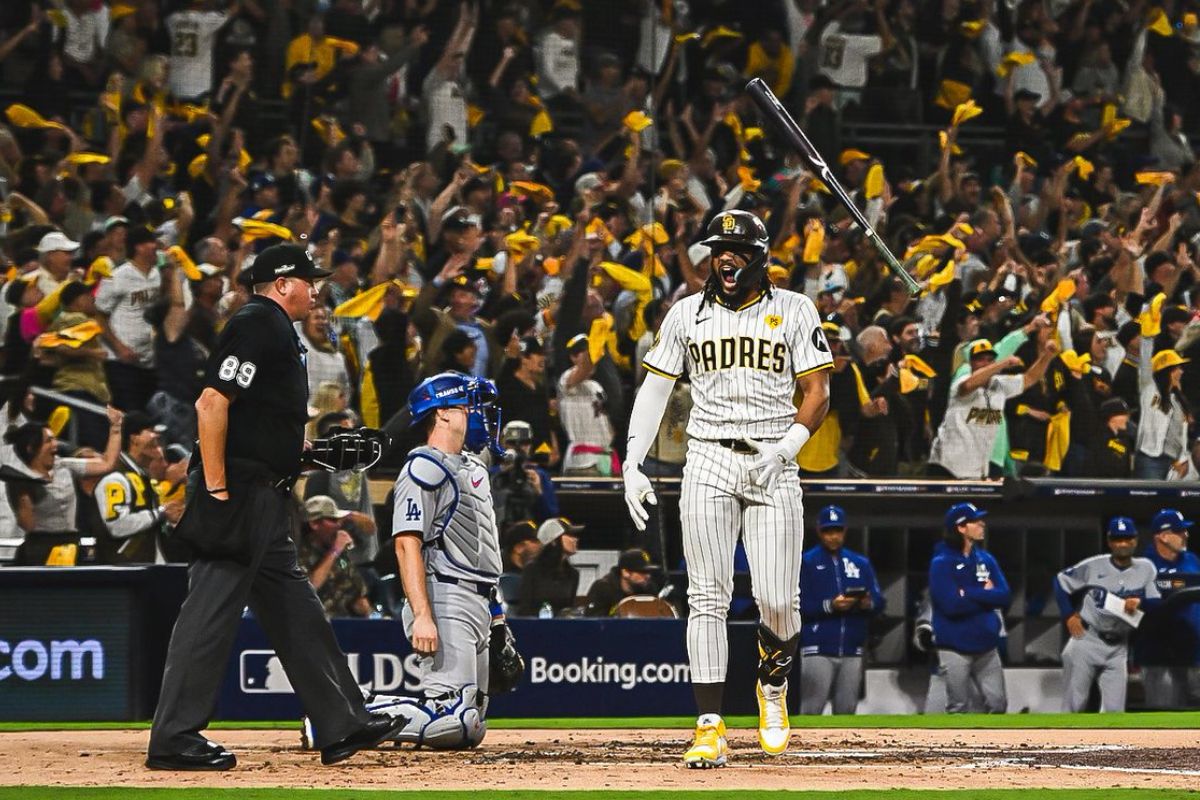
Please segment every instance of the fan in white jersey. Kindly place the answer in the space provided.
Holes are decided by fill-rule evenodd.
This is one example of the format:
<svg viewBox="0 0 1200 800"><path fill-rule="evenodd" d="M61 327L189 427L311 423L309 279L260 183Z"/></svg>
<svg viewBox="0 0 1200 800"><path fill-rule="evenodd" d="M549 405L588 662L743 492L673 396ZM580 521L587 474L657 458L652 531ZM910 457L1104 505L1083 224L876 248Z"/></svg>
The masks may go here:
<svg viewBox="0 0 1200 800"><path fill-rule="evenodd" d="M798 588L802 549L802 494L795 457L827 412L832 358L815 305L803 295L770 287L767 277L768 234L761 220L746 211L719 213L710 223L704 244L712 248L711 271L703 292L681 299L670 310L643 364L647 373L633 406L624 474L626 500L635 525L643 530L648 516L644 503L657 503L649 480L639 468L658 430L674 381L687 370L694 404L687 430L690 439L682 482L681 525L689 578L688 655L699 714L694 742L683 758L692 767L723 766L728 752L721 709L728 656L726 616L732 590L734 549L741 534L749 560L755 599L760 611L758 684L759 742L765 752L776 755L786 750L790 733L786 702L787 679L794 658L800 625ZM803 397L798 410L793 401L798 384Z"/></svg>
<svg viewBox="0 0 1200 800"><path fill-rule="evenodd" d="M991 341L980 339L968 344L968 355L972 372L952 381L947 411L932 445L928 472L934 476L976 480L988 478L990 456L1002 421L1007 400L1020 394L1042 379L1048 366L1060 350L1054 339L1047 339L1041 347L1037 361L1023 374L1003 375L1002 371L1022 364L1021 360L1014 355L998 362Z"/></svg>
<svg viewBox="0 0 1200 800"><path fill-rule="evenodd" d="M213 58L217 33L238 10L238 2L232 3L226 13L212 10L212 0L192 0L186 9L169 15L165 22L170 38L170 64L169 81L171 93L181 100L194 100L209 92L212 86Z"/></svg>

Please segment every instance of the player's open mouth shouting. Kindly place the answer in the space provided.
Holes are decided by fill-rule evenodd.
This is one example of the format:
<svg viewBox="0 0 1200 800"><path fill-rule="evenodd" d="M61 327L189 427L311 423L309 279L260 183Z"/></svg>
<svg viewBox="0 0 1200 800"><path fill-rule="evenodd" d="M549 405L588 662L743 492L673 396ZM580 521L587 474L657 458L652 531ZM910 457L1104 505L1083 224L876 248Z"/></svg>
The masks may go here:
<svg viewBox="0 0 1200 800"><path fill-rule="evenodd" d="M746 266L749 260L746 254L731 250L725 250L714 254L714 264L718 277L722 284L722 289L731 294L737 291L737 277L740 270Z"/></svg>

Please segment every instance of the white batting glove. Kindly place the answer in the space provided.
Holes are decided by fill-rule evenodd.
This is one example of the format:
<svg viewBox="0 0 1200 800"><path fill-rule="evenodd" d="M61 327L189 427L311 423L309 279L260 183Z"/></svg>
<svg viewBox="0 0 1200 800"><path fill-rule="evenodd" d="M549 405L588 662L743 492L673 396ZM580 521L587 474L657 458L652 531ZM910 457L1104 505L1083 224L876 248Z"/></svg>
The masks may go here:
<svg viewBox="0 0 1200 800"><path fill-rule="evenodd" d="M774 483L783 472L790 460L786 453L786 448L781 443L771 442L762 442L751 439L745 439L747 443L758 452L760 456L754 463L750 469L761 471L755 483L769 491L773 488Z"/></svg>
<svg viewBox="0 0 1200 800"><path fill-rule="evenodd" d="M760 458L752 465L751 469L760 471L759 477L755 481L757 485L770 491L778 477L783 473L789 463L795 459L800 450L809 439L811 434L807 427L800 423L794 423L778 442L766 442L749 439L744 440L759 453Z"/></svg>
<svg viewBox="0 0 1200 800"><path fill-rule="evenodd" d="M630 516L637 530L644 531L650 516L644 504L657 505L657 499L649 478L643 474L638 466L629 464L623 468L624 495Z"/></svg>

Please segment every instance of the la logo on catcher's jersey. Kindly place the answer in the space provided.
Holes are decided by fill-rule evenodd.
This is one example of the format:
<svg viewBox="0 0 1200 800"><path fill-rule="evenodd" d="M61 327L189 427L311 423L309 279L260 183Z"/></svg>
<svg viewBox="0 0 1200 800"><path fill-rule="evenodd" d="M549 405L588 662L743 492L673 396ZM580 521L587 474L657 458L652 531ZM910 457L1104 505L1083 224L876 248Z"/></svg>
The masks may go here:
<svg viewBox="0 0 1200 800"><path fill-rule="evenodd" d="M765 322L770 329L774 330L782 324L782 316L774 314L770 314L765 317Z"/></svg>

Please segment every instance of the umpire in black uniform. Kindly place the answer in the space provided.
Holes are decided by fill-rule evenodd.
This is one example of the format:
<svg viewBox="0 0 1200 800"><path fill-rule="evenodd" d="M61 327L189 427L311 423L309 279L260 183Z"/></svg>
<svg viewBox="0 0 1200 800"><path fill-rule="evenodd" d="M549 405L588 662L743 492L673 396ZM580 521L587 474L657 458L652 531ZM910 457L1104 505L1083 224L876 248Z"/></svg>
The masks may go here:
<svg viewBox="0 0 1200 800"><path fill-rule="evenodd" d="M252 299L230 319L208 361L203 392L197 401L199 446L189 474L188 505L175 533L194 548L188 593L173 631L148 750L147 766L158 770L227 770L236 765L235 755L201 735L212 713L244 606L249 605L271 642L317 731L323 764L332 764L393 735L396 722L389 717L370 715L317 596L299 564L291 535L296 519L289 491L301 467L307 411L307 382L304 352L292 324L308 314L318 295L313 281L331 274L317 267L302 246L287 244L266 248L241 279L254 287Z"/></svg>

